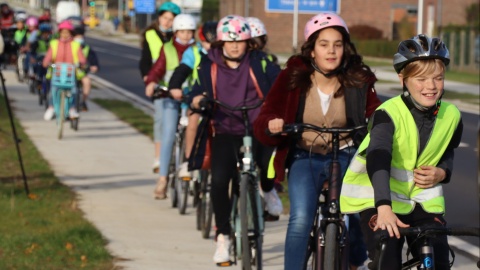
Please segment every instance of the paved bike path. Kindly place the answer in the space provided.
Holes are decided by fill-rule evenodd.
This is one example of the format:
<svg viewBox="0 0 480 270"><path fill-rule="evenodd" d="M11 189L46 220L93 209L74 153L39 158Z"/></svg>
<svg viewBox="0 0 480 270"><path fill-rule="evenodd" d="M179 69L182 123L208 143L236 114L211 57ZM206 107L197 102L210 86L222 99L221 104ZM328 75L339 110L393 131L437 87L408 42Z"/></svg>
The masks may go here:
<svg viewBox="0 0 480 270"><path fill-rule="evenodd" d="M125 123L119 120L113 114L89 101L89 112L81 114L79 132L73 132L66 123L63 140L57 140L55 121L47 122L43 120L43 108L39 106L37 96L29 93L26 85L18 85L13 72L5 71L7 90L16 114L27 134L51 166L56 176L78 194L80 208L85 214L86 218L92 222L109 242L108 248L114 256L121 258L116 264L127 269L200 269L216 269L212 259L215 246L213 238L206 240L201 238L200 232L195 229L195 211L190 207L186 216L180 216L177 209L171 209L169 200L155 201L152 196L156 176L151 173L151 164L153 157L153 144L149 138L141 134ZM283 217L281 222L267 224L264 249L265 269L281 269L283 265L283 246L287 218ZM108 93L94 90L92 95L108 97ZM239 265L229 269L240 269Z"/></svg>

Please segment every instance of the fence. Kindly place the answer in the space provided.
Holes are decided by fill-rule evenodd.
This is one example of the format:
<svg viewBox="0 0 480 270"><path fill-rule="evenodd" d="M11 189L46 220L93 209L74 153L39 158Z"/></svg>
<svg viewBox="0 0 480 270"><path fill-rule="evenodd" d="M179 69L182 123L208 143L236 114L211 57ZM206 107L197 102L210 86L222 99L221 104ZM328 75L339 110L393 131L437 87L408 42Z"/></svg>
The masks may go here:
<svg viewBox="0 0 480 270"><path fill-rule="evenodd" d="M461 30L461 31L443 33L442 38L446 44L448 48L450 53L451 61L449 67L450 70L457 71L478 72L480 69L480 35L474 31Z"/></svg>

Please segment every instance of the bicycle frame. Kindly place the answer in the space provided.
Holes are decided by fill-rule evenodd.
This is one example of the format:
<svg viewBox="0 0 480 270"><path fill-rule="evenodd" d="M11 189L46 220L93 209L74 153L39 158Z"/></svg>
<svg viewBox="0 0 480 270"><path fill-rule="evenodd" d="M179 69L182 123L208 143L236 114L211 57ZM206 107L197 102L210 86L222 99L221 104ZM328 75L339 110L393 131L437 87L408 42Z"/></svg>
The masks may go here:
<svg viewBox="0 0 480 270"><path fill-rule="evenodd" d="M76 68L74 65L66 63L59 63L51 65L52 71L51 85L52 87L51 96L52 94L53 105L57 118L58 134L58 138L62 139L63 122L68 116L69 109L75 94L76 88L75 89L76 83Z"/></svg>
<svg viewBox="0 0 480 270"><path fill-rule="evenodd" d="M313 240L314 243L307 252L316 253L313 259L314 269L341 269L345 270L349 269L348 258L348 233L345 216L341 214L339 205L341 168L338 159L341 133L350 133L357 130L365 128L365 126L360 126L353 128L322 128L309 124L297 123L299 124L290 124L284 126L284 131L279 133L271 134L272 136L284 133L289 134L296 134L301 133L305 130L310 130L319 133L328 133L332 134L332 158L329 171L328 186L326 193L326 201L322 202L319 197L319 201L317 211L312 228ZM305 266L309 262L305 261Z"/></svg>

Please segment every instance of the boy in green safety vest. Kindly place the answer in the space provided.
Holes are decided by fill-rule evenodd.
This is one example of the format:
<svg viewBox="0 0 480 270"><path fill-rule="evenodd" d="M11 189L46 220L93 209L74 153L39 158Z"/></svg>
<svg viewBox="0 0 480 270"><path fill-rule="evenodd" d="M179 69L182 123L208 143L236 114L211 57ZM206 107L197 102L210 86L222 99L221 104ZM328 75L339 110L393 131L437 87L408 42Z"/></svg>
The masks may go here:
<svg viewBox="0 0 480 270"><path fill-rule="evenodd" d="M97 55L93 49L90 45L85 43L84 35L85 33L85 26L81 19L78 23L73 23L74 27L74 41L78 42L81 46L82 51L87 60L87 69L81 73L81 74L77 79L81 80L83 94L81 102L81 107L82 111L88 111L87 103L86 102L90 93L91 89L91 79L88 73L96 73L99 68L99 61Z"/></svg>
<svg viewBox="0 0 480 270"><path fill-rule="evenodd" d="M212 42L216 41L216 35L217 21L208 21L201 26L198 31L199 42L191 46L184 52L180 65L176 68L169 81L168 87L173 97L182 97L183 93L182 86L186 81L190 89L198 77L198 73L197 68L199 65L202 57L206 56ZM195 137L200 119L200 115L189 111L188 114L188 125L185 134L185 153L186 161L190 157L190 153L194 143ZM181 166L178 175L181 178L192 176L188 170L188 162L184 162Z"/></svg>
<svg viewBox="0 0 480 270"><path fill-rule="evenodd" d="M41 63L48 50L52 34L52 26L48 23L43 23L39 25L39 29L40 33L35 41L31 43L30 47L31 61L37 63ZM33 65L34 72L39 78L43 78L46 74L46 69L42 65L35 64L37 65Z"/></svg>
<svg viewBox="0 0 480 270"><path fill-rule="evenodd" d="M365 236L370 259L375 257L375 247L374 230L387 230L391 238L388 242L385 253L386 259L381 267L385 269L401 269L402 258L401 253L405 238L400 236L398 227L436 226L443 227L447 224L444 219L445 207L442 186L450 181L453 164L454 150L460 143L463 127L460 112L454 105L441 100L444 90L444 79L446 67L450 61L449 52L444 43L438 38L430 38L424 35L418 35L399 44L393 63L403 89L403 94L387 101L377 108L369 125L369 133L360 146L345 175L341 192L340 207L343 213L360 213L362 230ZM449 269L449 248L446 236L437 236L432 240L435 256L435 269ZM418 257L421 243L407 238L413 256Z"/></svg>

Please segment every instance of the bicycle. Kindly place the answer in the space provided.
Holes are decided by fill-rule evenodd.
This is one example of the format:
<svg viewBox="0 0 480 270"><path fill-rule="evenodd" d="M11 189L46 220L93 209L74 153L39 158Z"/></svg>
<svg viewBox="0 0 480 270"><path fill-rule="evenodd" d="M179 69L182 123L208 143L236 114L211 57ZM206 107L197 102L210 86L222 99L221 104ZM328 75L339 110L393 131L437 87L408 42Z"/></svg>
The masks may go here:
<svg viewBox="0 0 480 270"><path fill-rule="evenodd" d="M348 247L349 243L347 226L348 222L348 216L342 215L339 208L340 183L341 179L340 165L338 160L340 141L342 133L352 133L367 127L365 125L349 128L334 128L319 127L311 124L301 123L285 124L281 133L270 133L267 129L267 133L272 136L283 134L292 136L303 133L306 130L317 132L319 136L323 133L328 133L332 134L332 158L330 166L330 175L327 180L328 188L324 188L319 198L316 215L312 226L305 265L310 269L330 270L343 269L349 269L348 258Z"/></svg>
<svg viewBox="0 0 480 270"><path fill-rule="evenodd" d="M173 151L168 174L171 203L172 207L177 207L181 215L185 214L190 190L190 182L192 182L192 177L185 177L181 178L178 176L178 172L182 163L186 161L184 153L185 153L185 130L188 123L188 119L186 115L187 109L182 107L178 120L177 133L176 131ZM162 85L157 85L154 90L154 93L152 97L153 100L161 98L172 98L169 89ZM184 96L182 100L187 99Z"/></svg>
<svg viewBox="0 0 480 270"><path fill-rule="evenodd" d="M403 263L401 269L406 270L415 267L420 270L435 270L433 247L429 239L439 236L447 235L452 236L480 236L480 228L466 227L412 227L410 228L398 228L401 236L410 236L422 241L421 243L420 254L409 260ZM384 253L390 237L387 230L380 230L375 233L376 248L375 257L368 265L369 269L374 270L382 270L381 266L384 260ZM452 267L455 260L455 255L452 249L450 247L450 254L453 256L449 266Z"/></svg>
<svg viewBox="0 0 480 270"><path fill-rule="evenodd" d="M201 111L209 110L213 107L208 104L217 105L231 112L238 111L242 112L242 119L244 123L245 130L241 150L243 157L239 163L239 172L238 177L240 186L238 195L234 192L232 192L231 202L232 200L231 223L232 231L231 235L232 245L233 261L216 264L219 266L229 266L233 264L237 264L237 259L242 260L242 269L248 270L253 269L262 269L262 250L264 229L263 204L260 194L259 178L255 161L252 153L253 147L253 142L250 130L250 124L248 111L260 107L263 103L263 99L250 106L246 105L237 107L233 107L218 100L205 97L200 102Z"/></svg>
<svg viewBox="0 0 480 270"><path fill-rule="evenodd" d="M62 139L63 135L63 125L68 116L69 111L71 102L74 97L75 93L72 91L75 87L76 81L76 76L75 72L76 68L75 65L64 63L51 64L52 71L51 86L57 90L55 91L51 91L55 113L57 121L57 135L58 139Z"/></svg>

